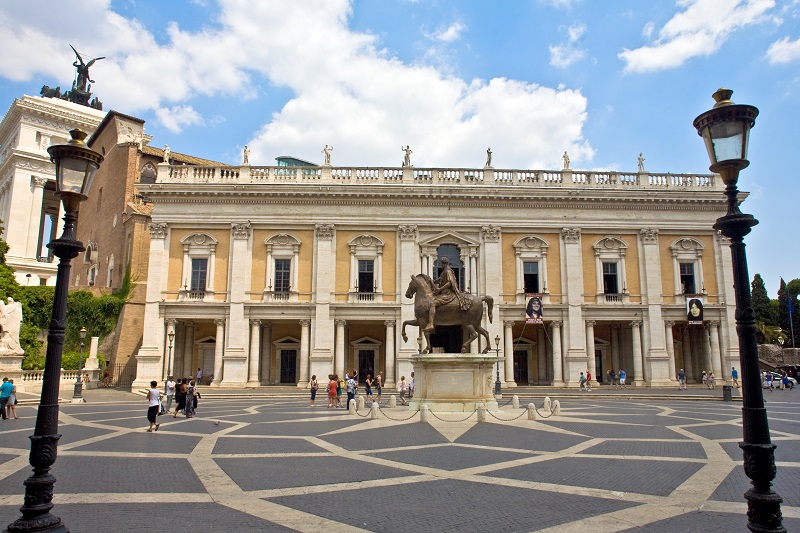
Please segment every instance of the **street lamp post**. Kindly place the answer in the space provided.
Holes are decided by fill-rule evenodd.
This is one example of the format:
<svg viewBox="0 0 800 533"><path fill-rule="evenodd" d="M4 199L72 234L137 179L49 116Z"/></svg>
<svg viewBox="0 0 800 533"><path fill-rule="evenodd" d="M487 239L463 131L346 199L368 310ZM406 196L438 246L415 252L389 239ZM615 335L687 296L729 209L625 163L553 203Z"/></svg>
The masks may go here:
<svg viewBox="0 0 800 533"><path fill-rule="evenodd" d="M83 356L84 342L87 332L88 331L83 326L79 332L81 341L80 342L79 363L76 381L74 388L73 398L72 403L82 403L84 400L82 396L82 360Z"/></svg>
<svg viewBox="0 0 800 533"><path fill-rule="evenodd" d="M748 505L748 528L754 532L784 532L780 505L783 499L770 488L776 473L774 446L771 441L760 379L754 312L752 306L744 238L758 222L752 215L742 213L738 206L738 191L737 184L739 172L748 166L747 153L749 131L754 125L759 109L748 105L736 105L730 100L733 90L720 89L713 94L716 103L712 109L698 116L692 123L705 143L711 163L710 170L720 175L726 186L727 213L718 219L713 227L731 240L731 249L736 309L735 314L738 334L743 396L743 441L739 445L743 450L745 474L751 479L752 486L744 495Z"/></svg>
<svg viewBox="0 0 800 533"><path fill-rule="evenodd" d="M171 330L168 334L169 345L168 346L168 362L167 377L172 376L171 369L171 355L175 333L175 332Z"/></svg>
<svg viewBox="0 0 800 533"><path fill-rule="evenodd" d="M495 337L496 351L496 376L495 389L494 393L496 397L501 396L501 382L499 376L499 365L500 357L499 353L500 339L499 335Z"/></svg>
<svg viewBox="0 0 800 533"><path fill-rule="evenodd" d="M71 260L85 250L81 242L75 238L79 204L86 199L95 173L103 159L102 155L88 148L84 141L88 134L78 129L70 131L71 139L67 144L49 146L48 150L56 171L56 191L64 206L64 228L60 238L52 240L47 246L60 260L58 265L41 394L34 431L31 438L30 464L33 468L33 474L25 480L25 494L24 503L20 510L23 515L7 527L7 532L69 532L60 518L50 513L53 506L53 486L56 480L49 472L56 459L58 439L59 389L68 295L68 289Z"/></svg>
<svg viewBox="0 0 800 533"><path fill-rule="evenodd" d="M778 337L778 342L780 346L780 356L781 364L784 364L784 353L783 348L785 341L786 340L782 337Z"/></svg>

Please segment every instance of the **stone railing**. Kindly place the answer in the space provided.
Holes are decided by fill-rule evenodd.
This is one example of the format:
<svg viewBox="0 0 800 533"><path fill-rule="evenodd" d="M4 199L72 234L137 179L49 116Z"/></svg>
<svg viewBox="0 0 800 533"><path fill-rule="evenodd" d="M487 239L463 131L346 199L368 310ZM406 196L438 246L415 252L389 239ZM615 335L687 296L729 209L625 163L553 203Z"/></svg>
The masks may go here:
<svg viewBox="0 0 800 533"><path fill-rule="evenodd" d="M630 173L607 171L592 171L566 170L556 171L538 170L445 168L387 167L351 167L219 166L203 166L169 165L163 163L159 165L157 183L194 184L228 184L232 185L251 184L313 183L318 184L377 184L468 185L481 186L485 185L532 186L567 188L642 189L724 190L724 185L718 175L706 174Z"/></svg>

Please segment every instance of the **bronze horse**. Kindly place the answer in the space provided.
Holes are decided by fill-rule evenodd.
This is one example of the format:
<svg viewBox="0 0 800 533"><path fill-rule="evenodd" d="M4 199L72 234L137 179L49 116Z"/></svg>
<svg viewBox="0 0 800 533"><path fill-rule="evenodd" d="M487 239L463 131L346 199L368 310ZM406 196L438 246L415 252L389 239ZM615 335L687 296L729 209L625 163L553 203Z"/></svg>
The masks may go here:
<svg viewBox="0 0 800 533"><path fill-rule="evenodd" d="M471 342L481 335L486 338L486 346L481 353L487 353L491 343L488 332L481 325L483 313L483 302L487 303L489 323L492 322L493 299L490 295L481 297L471 294L463 295L472 303L466 311L460 309L457 301L441 306L436 310L435 325L460 325L466 327L470 337L462 346L461 352L466 353ZM402 329L403 342L407 342L406 325L418 326L423 333L426 343L426 347L421 353L425 354L431 352L430 331L425 331L429 318L429 310L434 297L434 284L431 278L425 274L411 275L411 281L405 294L406 298L415 297L414 308L415 320L407 320L403 322Z"/></svg>

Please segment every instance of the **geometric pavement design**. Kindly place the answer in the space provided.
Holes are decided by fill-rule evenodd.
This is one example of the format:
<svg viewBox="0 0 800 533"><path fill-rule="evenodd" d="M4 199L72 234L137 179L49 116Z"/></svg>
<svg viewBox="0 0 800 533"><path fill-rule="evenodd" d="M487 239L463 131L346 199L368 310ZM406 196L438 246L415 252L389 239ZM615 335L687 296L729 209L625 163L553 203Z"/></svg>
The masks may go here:
<svg viewBox="0 0 800 533"><path fill-rule="evenodd" d="M419 532L428 531L637 531L646 532L746 530L746 506L743 494L751 484L743 472L741 452L741 404L714 401L616 400L571 397L560 399L561 415L531 420L508 404L481 423L463 413L431 413L426 424L403 408L383 408L379 420L320 405L311 408L301 399L203 399L194 419L160 416L161 430L147 434L146 401L121 391L111 400L61 406L59 456L51 472L57 477L53 511L73 533L85 531L378 531ZM784 527L800 531L800 407L792 392L766 404L778 470L774 488L783 498ZM29 439L35 419L35 406L18 405L19 419L0 423L0 529L17 519L24 492L23 482L30 474Z"/></svg>

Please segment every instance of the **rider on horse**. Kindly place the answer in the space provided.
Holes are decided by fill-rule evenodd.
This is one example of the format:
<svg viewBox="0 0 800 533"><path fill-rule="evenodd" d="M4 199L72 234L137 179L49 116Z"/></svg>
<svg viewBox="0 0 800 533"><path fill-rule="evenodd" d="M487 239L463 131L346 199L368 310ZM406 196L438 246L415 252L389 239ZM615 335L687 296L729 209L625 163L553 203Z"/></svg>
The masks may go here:
<svg viewBox="0 0 800 533"><path fill-rule="evenodd" d="M436 288L433 293L435 297L432 301L429 312L429 321L425 328L426 331L434 331L434 321L437 307L451 302L457 298L460 309L465 311L469 309L471 305L471 301L465 297L460 291L458 287L458 282L454 272L450 266L447 257L441 257L440 262L442 269L440 277L435 282Z"/></svg>

